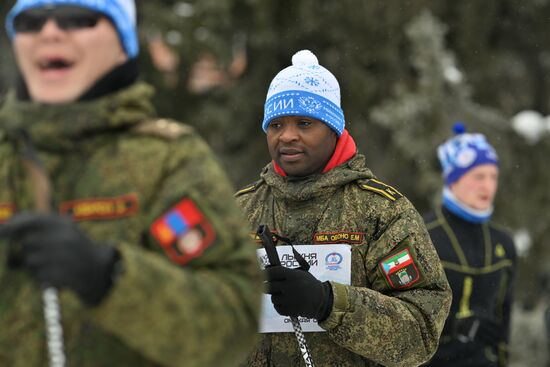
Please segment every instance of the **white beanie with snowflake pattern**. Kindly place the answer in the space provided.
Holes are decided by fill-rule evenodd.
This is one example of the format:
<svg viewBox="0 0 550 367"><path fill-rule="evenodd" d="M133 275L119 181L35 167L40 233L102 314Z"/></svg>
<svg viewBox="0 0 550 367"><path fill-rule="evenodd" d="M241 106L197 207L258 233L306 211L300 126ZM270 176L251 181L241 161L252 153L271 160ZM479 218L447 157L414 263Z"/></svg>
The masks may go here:
<svg viewBox="0 0 550 367"><path fill-rule="evenodd" d="M343 111L340 106L340 88L338 82L332 73L319 64L317 57L310 50L301 50L292 56L292 65L280 71L272 81L269 87L264 108L264 117L262 125L263 130L266 131L272 119L283 116L304 116L314 118L323 122L332 129L340 136L345 128L345 121Z"/></svg>

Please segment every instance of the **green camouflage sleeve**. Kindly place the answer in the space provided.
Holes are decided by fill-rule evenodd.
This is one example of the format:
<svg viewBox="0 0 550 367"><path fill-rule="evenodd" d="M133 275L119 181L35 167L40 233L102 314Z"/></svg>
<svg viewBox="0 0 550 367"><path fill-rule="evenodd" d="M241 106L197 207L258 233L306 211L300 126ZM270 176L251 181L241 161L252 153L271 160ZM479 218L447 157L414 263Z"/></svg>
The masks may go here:
<svg viewBox="0 0 550 367"><path fill-rule="evenodd" d="M369 244L364 260L367 276L366 287L347 286L332 282L334 294L334 306L329 318L320 325L329 331L329 337L340 345L372 361L387 366L408 366L419 365L427 360L435 353L440 335L451 303L451 292L435 249L429 237L421 217L406 198L402 198L393 203L388 201L383 210L376 236ZM389 268L401 270L393 273ZM399 273L403 278L396 277Z"/></svg>
<svg viewBox="0 0 550 367"><path fill-rule="evenodd" d="M206 144L194 134L187 134L170 144L155 164L161 164L164 173L144 206L145 219L143 236L151 250L132 244L119 244L124 266L123 272L114 285L107 298L93 313L93 318L102 328L118 337L131 347L161 365L210 366L232 366L243 360L253 344L257 328L261 288L260 272L255 255L255 247L250 243L244 223L233 199L231 186ZM148 229L151 224L183 199L189 199L199 208L213 232L214 240L203 252L183 265L174 263L160 249Z"/></svg>

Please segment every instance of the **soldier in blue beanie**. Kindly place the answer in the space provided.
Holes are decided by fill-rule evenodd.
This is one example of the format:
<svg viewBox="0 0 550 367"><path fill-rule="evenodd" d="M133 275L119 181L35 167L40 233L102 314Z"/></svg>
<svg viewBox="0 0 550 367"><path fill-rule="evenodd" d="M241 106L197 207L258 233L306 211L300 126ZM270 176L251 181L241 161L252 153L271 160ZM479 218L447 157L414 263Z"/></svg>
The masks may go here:
<svg viewBox="0 0 550 367"><path fill-rule="evenodd" d="M0 113L0 366L45 366L50 360L50 366L233 366L243 359L252 345L257 326L261 281L256 255L232 197L232 187L207 145L188 125L157 117L152 103L153 89L139 80L136 59L138 48L134 0L18 0L8 14L6 22L22 81L16 90L9 93Z"/></svg>

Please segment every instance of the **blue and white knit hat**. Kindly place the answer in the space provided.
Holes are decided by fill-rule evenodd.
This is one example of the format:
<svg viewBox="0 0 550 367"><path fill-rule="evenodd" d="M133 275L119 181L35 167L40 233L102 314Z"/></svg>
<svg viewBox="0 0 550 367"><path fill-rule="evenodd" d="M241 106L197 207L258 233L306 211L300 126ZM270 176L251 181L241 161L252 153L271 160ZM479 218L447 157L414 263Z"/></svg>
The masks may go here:
<svg viewBox="0 0 550 367"><path fill-rule="evenodd" d="M456 135L438 147L438 157L442 166L445 183L448 186L459 179L463 175L476 166L484 164L493 164L498 165L499 161L495 150L488 142L483 134L475 133L466 133L466 129L462 123L458 122L452 127Z"/></svg>
<svg viewBox="0 0 550 367"><path fill-rule="evenodd" d="M265 132L271 120L280 116L305 116L317 119L323 122L336 132L340 136L344 130L345 124L344 114L340 106L340 90L338 82L332 73L319 64L317 57L310 50L303 50L296 53L292 58L292 65L279 72L272 81L269 87L264 108L264 117L262 127Z"/></svg>
<svg viewBox="0 0 550 367"><path fill-rule="evenodd" d="M13 25L14 18L22 12L28 9L33 8L66 5L81 6L104 14L111 19L115 26L126 54L131 59L137 56L139 49L136 25L136 10L134 0L18 0L6 17L6 30L11 40L15 35L15 31Z"/></svg>

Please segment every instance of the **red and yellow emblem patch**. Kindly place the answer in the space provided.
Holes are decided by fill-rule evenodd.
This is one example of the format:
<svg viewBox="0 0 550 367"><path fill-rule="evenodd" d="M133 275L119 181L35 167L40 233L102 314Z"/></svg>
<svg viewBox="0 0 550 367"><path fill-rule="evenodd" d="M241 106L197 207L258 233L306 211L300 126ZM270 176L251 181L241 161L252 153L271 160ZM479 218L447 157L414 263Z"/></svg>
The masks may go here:
<svg viewBox="0 0 550 367"><path fill-rule="evenodd" d="M178 264L183 265L202 254L204 250L212 244L216 236L215 231L204 215L194 202L190 198L185 198L178 203L166 213L152 223L149 231L172 261Z"/></svg>
<svg viewBox="0 0 550 367"><path fill-rule="evenodd" d="M123 196L107 198L88 198L69 201L61 203L59 210L61 214L64 214L72 217L76 221L91 220L114 219L130 216L136 213L139 208L138 203L138 199L136 194L123 195Z"/></svg>
<svg viewBox="0 0 550 367"><path fill-rule="evenodd" d="M379 266L391 288L396 289L400 289L407 288L418 282L421 278L421 274L416 265L411 251L407 247L405 249L392 254L380 262Z"/></svg>

